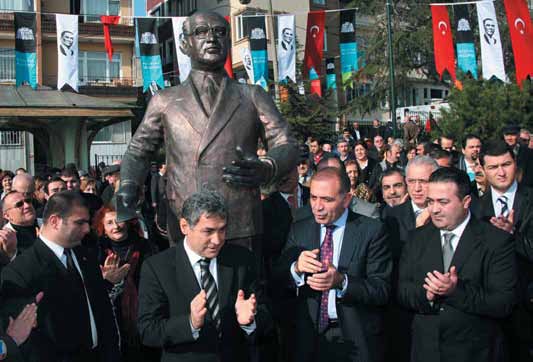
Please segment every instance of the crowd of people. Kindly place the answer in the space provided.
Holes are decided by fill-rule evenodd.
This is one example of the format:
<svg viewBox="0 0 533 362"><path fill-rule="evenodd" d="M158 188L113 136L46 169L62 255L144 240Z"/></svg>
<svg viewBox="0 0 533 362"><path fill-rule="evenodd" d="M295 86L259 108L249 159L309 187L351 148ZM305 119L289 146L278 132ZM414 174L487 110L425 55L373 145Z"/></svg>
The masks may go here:
<svg viewBox="0 0 533 362"><path fill-rule="evenodd" d="M121 163L109 165L90 175L72 165L34 177L22 169L1 172L0 305L0 359L11 361L306 361L531 361L533 357L533 207L533 143L528 130L506 126L501 137L467 134L458 139L446 134L435 140L425 139L412 119L404 124L404 138L395 138L391 130L375 121L371 128L360 128L358 121L342 131L334 144L311 136L301 147L298 165L278 183L261 187L263 233L259 251L225 243L227 204L216 190L204 190L185 199L179 220L168 210L166 164L152 164L135 220L119 221L115 196L120 184ZM168 226L180 229L183 240L169 238Z"/></svg>

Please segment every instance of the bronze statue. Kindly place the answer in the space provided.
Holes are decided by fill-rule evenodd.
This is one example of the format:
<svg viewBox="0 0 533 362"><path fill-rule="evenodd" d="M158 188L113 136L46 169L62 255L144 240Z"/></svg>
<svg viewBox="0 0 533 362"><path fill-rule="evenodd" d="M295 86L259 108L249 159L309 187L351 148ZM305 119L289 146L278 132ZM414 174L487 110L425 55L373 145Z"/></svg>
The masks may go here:
<svg viewBox="0 0 533 362"><path fill-rule="evenodd" d="M229 25L220 14L208 12L198 12L189 17L183 26L184 36L180 44L181 50L191 58L192 71L183 84L162 90L155 95L150 102L143 120L131 141L122 161L121 170L121 185L117 195L120 219L127 219L134 209L138 199L139 190L146 176L150 159L164 143L166 148L167 176L167 195L174 218L169 213L169 230L173 229L171 224L177 225L183 202L189 196L206 186L221 193L227 201L229 218L226 240L239 239L238 243L252 247L253 239L262 233L262 216L259 186L280 179L296 166L297 148L286 122L280 114L270 96L259 86L246 85L229 78L223 68L230 45ZM266 158L258 159L256 155L257 142L261 137L268 150Z"/></svg>

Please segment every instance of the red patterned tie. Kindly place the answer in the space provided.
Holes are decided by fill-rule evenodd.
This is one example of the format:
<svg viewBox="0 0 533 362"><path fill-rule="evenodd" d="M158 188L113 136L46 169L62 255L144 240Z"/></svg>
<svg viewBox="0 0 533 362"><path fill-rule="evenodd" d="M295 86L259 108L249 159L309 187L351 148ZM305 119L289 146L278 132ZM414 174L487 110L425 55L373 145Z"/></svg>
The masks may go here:
<svg viewBox="0 0 533 362"><path fill-rule="evenodd" d="M321 262L324 266L323 268L324 272L326 269L325 265L332 265L333 257L333 232L337 225L326 225L326 232L324 240L321 246L320 254L321 256ZM319 326L319 333L323 333L327 328L329 323L328 304L329 290L322 292L320 305Z"/></svg>

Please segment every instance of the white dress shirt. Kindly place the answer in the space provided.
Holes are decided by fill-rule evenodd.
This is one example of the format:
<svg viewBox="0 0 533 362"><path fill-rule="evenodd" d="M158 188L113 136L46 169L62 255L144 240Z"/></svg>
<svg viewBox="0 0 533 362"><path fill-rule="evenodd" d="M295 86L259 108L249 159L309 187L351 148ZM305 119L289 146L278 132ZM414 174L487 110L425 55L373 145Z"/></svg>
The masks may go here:
<svg viewBox="0 0 533 362"><path fill-rule="evenodd" d="M517 190L517 182L516 179L506 192L500 193L491 186L491 190L492 202L494 208L494 212L496 216L500 216L502 208L502 203L497 200L502 196L506 196L507 200L508 211L510 212L511 209L513 209L514 201Z"/></svg>
<svg viewBox="0 0 533 362"><path fill-rule="evenodd" d="M67 258L64 252L64 248L54 242L47 239L41 234L39 237L44 243L56 256L58 258L65 268L67 268ZM98 339L96 325L93 312L90 301L88 296L87 291L84 284L85 295L87 300L89 312L91 331L92 339L93 343L92 348L96 348L98 345ZM81 277L84 281L84 276L78 263L75 251L72 248L71 251L73 262ZM76 328L79 326L75 326Z"/></svg>
<svg viewBox="0 0 533 362"><path fill-rule="evenodd" d="M201 268L200 261L205 258L199 255L191 249L187 241L186 236L183 242L184 248L194 273L198 283L200 289L202 289L201 274ZM220 291L218 280L217 261L217 257L211 259L209 266L209 270L214 280L217 287L217 293L218 299L219 307L220 309L220 294L218 294L218 291ZM241 327L248 335L254 332L256 328L256 324L255 319L250 325L244 326L241 325ZM192 325L191 320L190 323L191 329L194 339L198 339L201 328L194 328Z"/></svg>
<svg viewBox="0 0 533 362"><path fill-rule="evenodd" d="M333 223L336 227L333 232L333 258L332 263L335 268L338 268L338 264L343 241L343 237L346 225L348 214L348 209L346 209L342 215ZM346 291L348 284L347 278L345 275L341 290L332 289L329 291L328 302L328 314L330 319L337 319L338 317L336 309L336 298L342 298ZM299 275L295 272L295 267L296 261L290 267L291 274L298 288L305 284L305 274ZM320 225L320 243L322 246L326 233L326 225Z"/></svg>
<svg viewBox="0 0 533 362"><path fill-rule="evenodd" d="M457 226L452 230L440 230L441 242L441 247L443 247L445 242L444 239L443 235L447 233L452 233L455 237L451 240L451 244L454 252L456 251L458 244L463 233L471 217L470 211L468 211L467 217Z"/></svg>
<svg viewBox="0 0 533 362"><path fill-rule="evenodd" d="M411 199L411 203L413 211L415 215L415 220L417 216L417 212L419 214L425 210L425 208L422 208L418 207Z"/></svg>
<svg viewBox="0 0 533 362"><path fill-rule="evenodd" d="M296 189L296 193L295 197L296 197L297 208L299 208L303 206L302 203L302 188L300 184L298 184ZM288 204L291 209L294 206L290 204L288 198L294 193L288 193L280 192L281 195L285 200Z"/></svg>

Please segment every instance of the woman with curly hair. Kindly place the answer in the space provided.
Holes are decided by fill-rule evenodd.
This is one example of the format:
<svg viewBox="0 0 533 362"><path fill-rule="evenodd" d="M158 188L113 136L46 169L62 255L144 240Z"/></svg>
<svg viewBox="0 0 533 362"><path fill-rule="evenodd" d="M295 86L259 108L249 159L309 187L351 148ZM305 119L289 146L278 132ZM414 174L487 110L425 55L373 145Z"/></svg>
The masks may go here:
<svg viewBox="0 0 533 362"><path fill-rule="evenodd" d="M138 302L138 289L141 266L144 260L154 253L149 241L143 238L139 225L136 221L122 222L117 222L117 213L114 205L109 204L102 207L95 215L93 221L93 226L98 236L97 248L99 261L103 276L107 282L108 290L120 331L122 356L124 361L157 361L153 351L145 347L141 344L136 325Z"/></svg>

